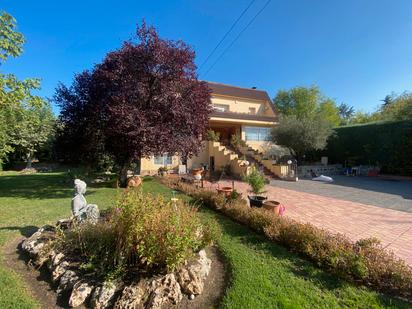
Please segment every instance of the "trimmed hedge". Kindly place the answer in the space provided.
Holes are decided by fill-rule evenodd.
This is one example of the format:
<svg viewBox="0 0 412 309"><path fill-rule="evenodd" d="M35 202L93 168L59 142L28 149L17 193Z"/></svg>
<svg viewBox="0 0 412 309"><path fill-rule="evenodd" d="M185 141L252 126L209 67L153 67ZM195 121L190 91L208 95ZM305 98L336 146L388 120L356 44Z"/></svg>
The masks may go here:
<svg viewBox="0 0 412 309"><path fill-rule="evenodd" d="M381 172L385 173L403 175L412 175L412 121L397 121L395 122L379 122L360 125L340 127L335 129L336 135L330 138L326 148L318 154L328 156L330 163L346 163L349 165L377 165L381 167Z"/></svg>
<svg viewBox="0 0 412 309"><path fill-rule="evenodd" d="M340 234L334 234L307 223L301 223L286 217L279 217L266 210L258 208L250 208L245 200L238 196L227 201L223 195L209 190L195 188L194 186L174 179L161 178L159 181L172 188L183 192L187 194L200 204L221 212L232 219L247 226L257 232L310 260L320 267L327 270L348 281L367 286L384 293L396 295L412 301L412 268L390 251L385 250L380 244L379 240L373 238L360 240L354 243L345 236Z"/></svg>

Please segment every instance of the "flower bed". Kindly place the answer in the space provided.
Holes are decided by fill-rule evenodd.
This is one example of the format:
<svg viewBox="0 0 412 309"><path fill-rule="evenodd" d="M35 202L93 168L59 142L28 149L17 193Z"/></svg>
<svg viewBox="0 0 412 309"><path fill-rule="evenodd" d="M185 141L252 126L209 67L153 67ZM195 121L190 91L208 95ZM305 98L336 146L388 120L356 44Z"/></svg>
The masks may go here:
<svg viewBox="0 0 412 309"><path fill-rule="evenodd" d="M68 220L64 221L65 225L45 226L22 243L22 247L31 257L34 264L39 267L44 266L50 271L52 281L57 287L58 295L69 294L69 305L74 307L84 304L96 308L116 307L162 308L179 304L185 294L192 299L203 292L204 282L211 268L211 262L203 248L211 244L220 233L213 222L203 225L197 215L196 209L183 202L173 203L160 197L142 194L138 189L126 190L115 206L109 211L95 224L85 222L81 224Z"/></svg>
<svg viewBox="0 0 412 309"><path fill-rule="evenodd" d="M402 260L398 258L390 251L385 250L377 239L363 239L354 243L343 235L331 233L307 223L300 223L289 218L279 217L263 209L251 208L240 197L227 199L223 195L207 190L197 188L189 184L183 183L175 179L160 179L162 183L174 189L179 190L191 196L194 200L203 205L221 212L238 222L246 225L259 233L263 234L268 238L313 261L316 265L333 273L346 280L365 285L385 293L399 296L412 301L412 268Z"/></svg>

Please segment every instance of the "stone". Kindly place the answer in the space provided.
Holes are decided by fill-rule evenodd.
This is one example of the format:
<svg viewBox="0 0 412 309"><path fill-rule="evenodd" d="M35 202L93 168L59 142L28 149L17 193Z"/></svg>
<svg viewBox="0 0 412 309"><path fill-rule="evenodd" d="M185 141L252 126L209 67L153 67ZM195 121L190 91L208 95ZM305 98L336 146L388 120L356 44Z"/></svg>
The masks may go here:
<svg viewBox="0 0 412 309"><path fill-rule="evenodd" d="M144 304L145 304L148 298L147 287L147 281L143 279L138 282L126 287L123 291L121 296L115 304L114 308L118 309L129 308L144 308Z"/></svg>
<svg viewBox="0 0 412 309"><path fill-rule="evenodd" d="M142 181L142 179L138 176L133 176L129 178L127 182L127 186L128 188L135 187L139 187L141 185Z"/></svg>
<svg viewBox="0 0 412 309"><path fill-rule="evenodd" d="M112 282L106 281L95 289L91 297L91 307L97 309L111 308L112 306L112 299L113 301L115 295L119 288L119 283L117 282Z"/></svg>
<svg viewBox="0 0 412 309"><path fill-rule="evenodd" d="M55 238L55 228L49 225L45 225L37 230L34 234L22 242L21 248L29 254L33 258L40 258L39 260L42 264L48 255L46 248L47 244L50 240Z"/></svg>
<svg viewBox="0 0 412 309"><path fill-rule="evenodd" d="M195 296L194 294L190 294L189 297L190 300L192 300L196 297Z"/></svg>
<svg viewBox="0 0 412 309"><path fill-rule="evenodd" d="M72 307L77 307L81 305L86 302L86 301L91 294L93 289L93 285L90 282L83 280L76 282L73 288L72 293L71 293L69 301L69 306Z"/></svg>
<svg viewBox="0 0 412 309"><path fill-rule="evenodd" d="M71 204L72 213L74 218L80 223L86 221L96 223L100 217L100 213L97 205L93 204L88 204L84 196L87 186L85 182L79 179L75 179L74 184L75 194Z"/></svg>
<svg viewBox="0 0 412 309"><path fill-rule="evenodd" d="M159 278L152 280L149 285L149 293L150 291L149 301L146 307L154 309L168 308L172 306L180 303L183 298L180 286L174 274L172 273Z"/></svg>
<svg viewBox="0 0 412 309"><path fill-rule="evenodd" d="M205 250L201 250L198 254L198 256L194 262L190 263L182 268L177 272L177 278L183 292L189 295L198 295L202 293L204 288L204 283L210 271L211 267L211 260L207 256Z"/></svg>
<svg viewBox="0 0 412 309"><path fill-rule="evenodd" d="M66 230L70 228L72 224L72 222L73 220L69 218L64 218L66 219L61 219L57 221L56 226L60 228L62 230Z"/></svg>
<svg viewBox="0 0 412 309"><path fill-rule="evenodd" d="M67 261L63 261L63 262L56 266L54 270L52 272L52 279L55 284L66 271L69 267L69 263Z"/></svg>
<svg viewBox="0 0 412 309"><path fill-rule="evenodd" d="M78 276L76 272L72 270L66 270L61 277L59 285L57 289L57 294L62 294L63 292L71 290L74 286L76 282L78 282L80 278Z"/></svg>

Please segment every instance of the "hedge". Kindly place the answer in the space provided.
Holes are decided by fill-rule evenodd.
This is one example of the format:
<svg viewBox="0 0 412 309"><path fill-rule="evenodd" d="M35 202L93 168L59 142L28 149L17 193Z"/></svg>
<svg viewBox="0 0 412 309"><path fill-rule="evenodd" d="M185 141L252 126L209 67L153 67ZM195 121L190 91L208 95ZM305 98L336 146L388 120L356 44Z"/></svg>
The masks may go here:
<svg viewBox="0 0 412 309"><path fill-rule="evenodd" d="M350 166L361 165L377 165L381 167L381 172L385 173L403 175L412 175L412 120L407 121L385 122L379 122L359 125L340 127L335 129L335 135L329 139L327 146L324 151L318 153L318 156L323 155L328 157L330 163L339 163L346 164Z"/></svg>
<svg viewBox="0 0 412 309"><path fill-rule="evenodd" d="M359 240L354 243L342 234L334 234L308 223L300 223L290 218L277 216L266 210L259 208L252 208L239 196L226 200L223 195L206 189L199 189L192 185L171 178L159 178L160 182L169 187L185 193L190 196L201 205L211 208L215 210L265 236L270 240L280 244L292 251L312 261L321 268L333 273L339 277L357 284L362 284L381 292L399 296L412 302L412 268L390 251L385 250L377 239L373 238Z"/></svg>

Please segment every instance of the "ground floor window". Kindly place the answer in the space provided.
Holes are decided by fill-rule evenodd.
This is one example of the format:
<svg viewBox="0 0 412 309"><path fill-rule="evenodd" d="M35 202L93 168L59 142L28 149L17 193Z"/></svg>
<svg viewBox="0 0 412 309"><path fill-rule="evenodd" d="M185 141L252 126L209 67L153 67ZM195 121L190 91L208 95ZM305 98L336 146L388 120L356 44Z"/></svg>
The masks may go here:
<svg viewBox="0 0 412 309"><path fill-rule="evenodd" d="M261 127L244 127L246 141L269 141L270 139L270 134L271 128Z"/></svg>
<svg viewBox="0 0 412 309"><path fill-rule="evenodd" d="M171 165L172 163L172 156L167 154L163 154L162 156L155 156L154 159L154 164L159 165Z"/></svg>

